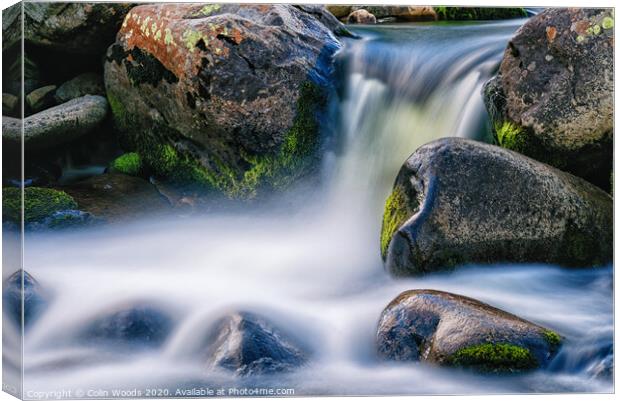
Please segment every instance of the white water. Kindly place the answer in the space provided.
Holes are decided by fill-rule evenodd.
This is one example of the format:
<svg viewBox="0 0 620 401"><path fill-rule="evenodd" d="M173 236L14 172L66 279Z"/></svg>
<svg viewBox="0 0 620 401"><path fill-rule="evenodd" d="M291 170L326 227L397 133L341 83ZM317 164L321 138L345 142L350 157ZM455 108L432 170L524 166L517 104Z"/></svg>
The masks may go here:
<svg viewBox="0 0 620 401"><path fill-rule="evenodd" d="M612 269L572 270L540 265L526 266L503 265L462 267L453 273L394 280L383 271L378 248L382 204L403 161L419 144L448 135L479 137L484 132L480 85L489 77L509 37L522 20L492 24L415 25L359 30L366 40L350 43L342 56L347 62L345 90L335 113L337 132L334 150L325 157L325 185L311 194L301 194L292 208L288 198L269 210L247 210L186 220L161 219L77 233L28 235L25 243L25 267L50 294L51 303L39 319L30 326L25 337L25 397L33 398L36 391L67 390L78 391L130 389L167 389L172 397L178 389L256 386L294 389L296 394L439 394L509 392L612 392L611 382L592 378L592 367L601 361L600 351L611 344L613 336ZM378 361L374 351L374 335L380 311L402 291L414 288L433 288L470 296L551 328L568 339L555 363L543 371L511 377L492 377L415 364L395 364ZM201 344L210 322L230 309L257 311L296 336L314 352L308 365L292 374L243 380L207 371ZM175 318L175 329L166 342L156 350L135 352L76 342L77 334L100 313L122 304L147 301L170 312ZM95 392L87 394L111 397L112 393Z"/></svg>

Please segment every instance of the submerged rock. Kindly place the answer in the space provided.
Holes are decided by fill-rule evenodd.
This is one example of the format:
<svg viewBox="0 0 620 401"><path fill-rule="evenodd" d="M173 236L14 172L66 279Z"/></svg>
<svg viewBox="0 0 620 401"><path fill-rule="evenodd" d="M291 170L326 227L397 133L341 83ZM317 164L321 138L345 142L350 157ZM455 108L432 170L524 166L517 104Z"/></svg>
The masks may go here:
<svg viewBox="0 0 620 401"><path fill-rule="evenodd" d="M356 10L350 13L347 18L347 23L352 24L376 24L377 20L375 16L366 10L360 9L361 10Z"/></svg>
<svg viewBox="0 0 620 401"><path fill-rule="evenodd" d="M18 325L22 324L22 293L23 295L23 319L24 327L29 326L39 315L45 306L47 297L39 283L27 272L19 270L8 277L3 284L3 308L6 315ZM22 290L22 272L23 274L23 293Z"/></svg>
<svg viewBox="0 0 620 401"><path fill-rule="evenodd" d="M519 152L584 178L605 189L609 189L613 147L613 96L614 92L613 61L614 36L613 9L555 8L548 9L527 21L517 32L508 44L497 76L485 85L484 92L485 102L493 123L496 141L499 145Z"/></svg>
<svg viewBox="0 0 620 401"><path fill-rule="evenodd" d="M114 37L125 15L133 5L128 3L81 3L45 2L23 2L23 9L24 22L23 27L23 37L28 43L69 53L84 54L101 54L109 44L114 41ZM16 10L18 14L6 19L3 12L3 36L7 35L7 39L3 40L3 48L7 48L19 42L22 30L21 17L21 10Z"/></svg>
<svg viewBox="0 0 620 401"><path fill-rule="evenodd" d="M344 27L322 7L280 5L196 4L158 4L135 7L125 18L115 44L108 49L105 67L105 86L116 123L123 132L123 139L160 178L205 189L215 188L231 197L252 198L264 190L285 188L293 182L312 171L319 142L319 114L323 109L332 78L332 56L341 46L334 33L346 32Z"/></svg>
<svg viewBox="0 0 620 401"><path fill-rule="evenodd" d="M148 305L138 305L134 306L121 307L116 310L104 313L102 316L98 317L82 332L81 336L85 341L108 342L116 345L127 346L150 347L156 347L162 344L166 340L172 329L173 325L172 318L165 312L155 307Z"/></svg>
<svg viewBox="0 0 620 401"><path fill-rule="evenodd" d="M509 372L524 371L546 366L557 353L562 341L561 337L555 332L473 299L459 295L435 290L411 290L401 294L390 303L382 313L378 326L377 341L379 354L386 359L401 361L419 361L448 366L455 366L490 372Z"/></svg>
<svg viewBox="0 0 620 401"><path fill-rule="evenodd" d="M103 83L103 79L101 75L93 73L85 73L79 75L72 79L64 83L56 90L55 95L56 100L60 103L63 103L73 99L87 95L98 95L105 96L105 91Z"/></svg>
<svg viewBox="0 0 620 401"><path fill-rule="evenodd" d="M99 96L88 96L80 97L30 116L23 120L24 130L23 140L25 148L29 151L41 151L75 139L89 132L100 124L107 115L108 108L106 98ZM17 149L21 147L21 120L3 116L3 138L5 146Z"/></svg>
<svg viewBox="0 0 620 401"><path fill-rule="evenodd" d="M154 186L142 178L121 174L110 173L95 176L63 188L69 194L79 203L81 210L88 212L108 222L125 222L129 219L135 219L170 209L170 205L165 198L161 196Z"/></svg>
<svg viewBox="0 0 620 401"><path fill-rule="evenodd" d="M381 238L381 249L388 271L397 276L412 275L447 269L459 264L512 262L527 263L539 262L579 267L608 264L612 261L613 247L613 201L607 193L581 179L506 149L470 140L455 138L436 140L421 147L409 157L399 172L392 193L386 201Z"/></svg>
<svg viewBox="0 0 620 401"><path fill-rule="evenodd" d="M208 354L207 363L210 368L216 367L232 371L241 376L271 374L291 371L305 363L308 354L292 338L276 328L264 318L252 313L244 312L236 312L222 318L214 326L207 340L207 346Z"/></svg>

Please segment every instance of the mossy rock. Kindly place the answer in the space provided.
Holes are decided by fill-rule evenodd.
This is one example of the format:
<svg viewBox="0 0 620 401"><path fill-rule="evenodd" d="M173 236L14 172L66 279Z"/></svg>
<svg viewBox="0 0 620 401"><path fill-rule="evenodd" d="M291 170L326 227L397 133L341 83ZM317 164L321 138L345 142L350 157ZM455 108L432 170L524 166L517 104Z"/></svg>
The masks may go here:
<svg viewBox="0 0 620 401"><path fill-rule="evenodd" d="M434 6L435 12L437 13L439 20L458 21L483 20L493 20L519 18L523 18L527 17L527 11L523 8L499 7L458 7Z"/></svg>
<svg viewBox="0 0 620 401"><path fill-rule="evenodd" d="M417 149L404 163L395 181L393 193L386 203L380 246L386 268L393 276L409 276L449 270L459 265L472 264L490 264L500 266L504 263L544 263L575 267L603 266L613 261L613 200L605 191L583 180L510 150L480 142L458 138L446 138L431 142ZM530 141L527 133L507 123L498 130L502 144L519 149Z"/></svg>
<svg viewBox="0 0 620 401"><path fill-rule="evenodd" d="M308 173L316 163L319 144L319 127L316 114L324 105L323 90L310 82L306 82L302 85L297 103L297 114L292 126L285 135L282 145L276 153L259 156L246 154L241 155L246 167L245 171L238 173L223 162L213 157L210 166L206 166L190 153L186 153L171 144L146 140L137 142L137 151L122 156L114 161L113 168L119 172L135 175L143 161L147 168L160 178L165 178L183 186L205 191L217 190L232 199L254 199L261 192L284 190L297 180ZM125 115L116 101L111 101L111 107L120 115ZM160 126L159 131L166 130Z"/></svg>
<svg viewBox="0 0 620 401"><path fill-rule="evenodd" d="M577 176L581 177L607 191L611 190L609 177L613 168L614 102L614 52L613 10L601 8L553 8L547 9L528 20L515 34L509 42L499 68L498 75L485 84L483 91L484 100L498 144Z"/></svg>
<svg viewBox="0 0 620 401"><path fill-rule="evenodd" d="M316 171L320 141L319 129L333 83L333 55L342 46L336 37L346 28L322 7L311 6L222 4L217 6L156 4L139 6L132 9L123 23L116 42L107 51L104 76L107 96L124 149L139 154L145 171L168 185L175 185L183 191L209 195L222 194L231 199L255 199L272 192L285 190ZM150 32L151 27L137 22L147 18L157 24L156 31ZM277 17L295 23L273 26L273 19ZM269 55L269 63L265 63L265 54ZM299 37L308 38L300 43Z"/></svg>
<svg viewBox="0 0 620 401"><path fill-rule="evenodd" d="M501 344L485 343L483 344L470 346L460 349L449 358L449 364L455 366L471 368L478 370L492 372L509 372L529 370L538 367L538 363L530 351L526 348L510 344Z"/></svg>
<svg viewBox="0 0 620 401"><path fill-rule="evenodd" d="M379 354L389 360L420 362L467 369L484 372L507 373L527 371L547 366L557 354L563 341L562 337L554 331L474 299L460 295L441 291L425 290L407 290L394 299L382 312L377 331L377 342Z"/></svg>
<svg viewBox="0 0 620 401"><path fill-rule="evenodd" d="M139 154L134 152L130 152L122 155L115 159L111 164L110 168L111 172L115 172L129 175L138 176L142 169L142 160Z"/></svg>
<svg viewBox="0 0 620 401"><path fill-rule="evenodd" d="M397 230L405 221L409 216L409 208L407 205L407 200L402 187L397 186L387 198L385 204L381 233L381 254L383 258L385 258L390 241L392 237Z"/></svg>
<svg viewBox="0 0 620 401"><path fill-rule="evenodd" d="M54 215L54 213L77 209L78 205L73 198L64 192L50 188L28 187L24 189L24 212L23 217L25 223L39 222ZM19 223L21 220L21 189L13 187L5 187L3 190L3 216L9 221L13 223Z"/></svg>

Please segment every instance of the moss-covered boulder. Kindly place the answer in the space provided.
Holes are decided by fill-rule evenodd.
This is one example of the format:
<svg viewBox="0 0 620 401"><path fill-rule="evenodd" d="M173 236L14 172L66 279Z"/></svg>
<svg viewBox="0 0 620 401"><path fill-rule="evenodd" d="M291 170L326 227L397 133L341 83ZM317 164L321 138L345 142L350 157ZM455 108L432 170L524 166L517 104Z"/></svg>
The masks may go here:
<svg viewBox="0 0 620 401"><path fill-rule="evenodd" d="M614 31L613 9L562 8L546 10L526 22L510 41L503 56L498 75L484 86L485 103L489 112L497 143L504 147L514 150L584 178L609 191L609 178L612 167L613 139L613 98L614 90L613 67Z"/></svg>
<svg viewBox="0 0 620 401"><path fill-rule="evenodd" d="M562 343L562 338L558 333L471 298L446 292L431 290L411 290L400 294L383 311L379 321L377 335L377 346L380 355L388 360L403 361L420 361L435 364L499 373L526 371L546 366L556 354Z"/></svg>
<svg viewBox="0 0 620 401"><path fill-rule="evenodd" d="M429 143L416 150L403 165L396 179L393 191L386 203L381 236L381 247L387 271L399 277L449 269L459 264L512 262L523 263L547 263L578 267L603 265L611 262L613 253L613 199L605 192L584 180L504 148L475 141L456 138L446 138Z"/></svg>
<svg viewBox="0 0 620 401"><path fill-rule="evenodd" d="M481 20L493 20L519 18L523 18L527 17L527 13L525 9L520 7L460 7L438 6L433 7L437 15L439 20L458 21Z"/></svg>
<svg viewBox="0 0 620 401"><path fill-rule="evenodd" d="M52 216L54 212L77 209L77 204L71 196L62 191L48 188L28 187L24 189L24 200L23 219L25 223L40 221L48 217ZM21 189L13 187L5 187L3 190L3 217L12 222L17 223L21 222L21 196Z"/></svg>
<svg viewBox="0 0 620 401"><path fill-rule="evenodd" d="M284 188L311 170L319 143L319 122L332 81L332 56L341 46L335 34L345 32L344 27L322 7L278 5L198 4L158 4L135 7L125 18L115 44L108 49L105 67L105 86L114 117L128 150L137 152L146 166L158 177L206 190L214 189L234 198L253 198L264 190Z"/></svg>

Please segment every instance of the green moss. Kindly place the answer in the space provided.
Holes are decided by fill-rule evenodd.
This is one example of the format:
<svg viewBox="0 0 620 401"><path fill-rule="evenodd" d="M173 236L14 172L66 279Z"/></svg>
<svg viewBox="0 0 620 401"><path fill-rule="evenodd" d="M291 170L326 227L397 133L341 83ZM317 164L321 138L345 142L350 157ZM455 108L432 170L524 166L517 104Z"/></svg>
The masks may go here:
<svg viewBox="0 0 620 401"><path fill-rule="evenodd" d="M478 20L491 20L517 18L522 18L527 17L527 13L524 8L498 7L457 7L435 6L433 7L437 14L439 20L457 21Z"/></svg>
<svg viewBox="0 0 620 401"><path fill-rule="evenodd" d="M448 362L452 365L457 366L474 368L478 370L493 372L501 372L520 371L532 369L538 367L538 363L536 359L527 348L522 347L510 344L501 344L486 343L482 344L466 347L459 350L450 357Z"/></svg>
<svg viewBox="0 0 620 401"><path fill-rule="evenodd" d="M26 223L38 221L50 216L55 212L60 211L77 209L77 204L73 198L64 192L48 188L28 187L24 189L24 220ZM20 222L21 196L21 189L12 187L3 188L3 216L8 220L16 223Z"/></svg>
<svg viewBox="0 0 620 401"><path fill-rule="evenodd" d="M318 146L318 125L315 114L316 107L321 104L323 99L320 88L313 84L307 82L302 85L300 97L297 104L297 115L291 128L286 135L279 151L274 155L261 156L257 157L245 156L245 160L253 166L245 172L241 181L234 184L232 193L234 197L251 198L256 196L260 186L267 185L278 191L287 187L305 173L313 161L312 157Z"/></svg>
<svg viewBox="0 0 620 401"><path fill-rule="evenodd" d="M154 128L149 132L138 132L129 147L135 148L145 167L156 175L180 184L196 186L196 189L217 190L233 199L253 199L263 190L283 190L306 173L314 162L319 142L319 127L316 116L317 109L323 105L324 98L322 89L307 81L301 87L297 107L297 113L292 126L286 134L277 152L271 154L259 155L241 154L242 162L248 167L243 171L238 171L213 155L206 162L202 162L185 151L181 151L170 144L167 138L173 138L180 135L165 127ZM108 93L110 104L117 121L121 123L121 129L131 133L131 123L121 103L112 95Z"/></svg>
<svg viewBox="0 0 620 401"><path fill-rule="evenodd" d="M552 351L554 351L558 349L562 342L561 336L555 332L551 330L544 330L542 334L545 339L549 345Z"/></svg>
<svg viewBox="0 0 620 401"><path fill-rule="evenodd" d="M408 217L408 209L406 205L406 199L404 191L401 187L397 186L388 197L386 201L384 210L380 241L381 245L381 253L383 258L385 259L390 242L393 235Z"/></svg>
<svg viewBox="0 0 620 401"><path fill-rule="evenodd" d="M142 162L141 158L139 154L134 152L121 155L112 162L111 166L114 171L129 175L137 175L140 173L142 166Z"/></svg>
<svg viewBox="0 0 620 401"><path fill-rule="evenodd" d="M505 121L504 122L496 125L495 130L497 142L499 146L519 152L524 153L527 149L527 135L523 129L513 122Z"/></svg>

